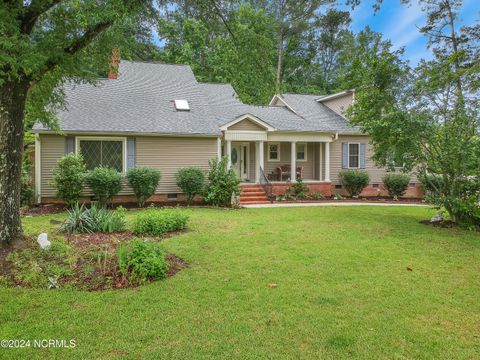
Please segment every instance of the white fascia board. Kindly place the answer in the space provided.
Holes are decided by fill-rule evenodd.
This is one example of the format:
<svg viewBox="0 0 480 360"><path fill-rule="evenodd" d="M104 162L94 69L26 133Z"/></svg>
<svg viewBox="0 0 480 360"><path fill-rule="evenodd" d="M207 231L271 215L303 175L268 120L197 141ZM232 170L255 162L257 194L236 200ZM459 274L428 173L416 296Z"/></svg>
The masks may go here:
<svg viewBox="0 0 480 360"><path fill-rule="evenodd" d="M251 114L245 114L225 124L220 127L220 130L224 131L228 130L229 127L234 125L244 120L249 120L257 124L262 127L267 131L275 131L275 128L270 125L257 117Z"/></svg>

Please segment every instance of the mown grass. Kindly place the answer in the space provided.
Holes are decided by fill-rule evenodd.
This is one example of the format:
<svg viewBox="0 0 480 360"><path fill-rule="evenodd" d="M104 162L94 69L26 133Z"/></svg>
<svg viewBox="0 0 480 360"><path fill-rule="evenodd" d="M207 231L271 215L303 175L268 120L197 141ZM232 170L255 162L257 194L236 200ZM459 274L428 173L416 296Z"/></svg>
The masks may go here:
<svg viewBox="0 0 480 360"><path fill-rule="evenodd" d="M191 209L190 232L164 240L164 247L192 264L172 278L134 289L93 293L67 290L0 289L0 339L75 339L78 345L73 349L0 349L1 358L121 358L180 359L233 358L250 359L275 358L444 359L471 359L480 357L480 234L456 229L441 229L419 224L419 220L429 218L434 213L427 208L383 207L320 207L300 208L254 209L236 211ZM61 220L64 215L24 218L25 232L35 234L52 227L50 218Z"/></svg>

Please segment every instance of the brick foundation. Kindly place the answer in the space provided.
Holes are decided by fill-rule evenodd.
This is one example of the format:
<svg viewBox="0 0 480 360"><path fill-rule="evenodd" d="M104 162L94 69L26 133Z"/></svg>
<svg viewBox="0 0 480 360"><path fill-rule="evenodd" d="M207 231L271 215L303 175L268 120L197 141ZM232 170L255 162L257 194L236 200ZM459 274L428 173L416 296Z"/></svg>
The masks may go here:
<svg viewBox="0 0 480 360"><path fill-rule="evenodd" d="M382 184L379 184L379 187L375 188L371 185L369 185L364 189L360 195L360 197L388 197L388 191L384 188ZM414 198L419 199L423 197L423 191L420 185L420 183L416 183L415 186L409 186L403 198ZM331 190L333 194L337 193L343 196L349 196L344 188L340 189L336 189L334 184L332 186L332 190Z"/></svg>
<svg viewBox="0 0 480 360"><path fill-rule="evenodd" d="M178 194L176 198L168 198L168 194L156 194L149 198L148 202L184 202L186 197L182 194ZM117 204L127 204L136 203L136 197L133 195L119 195L112 198L112 203ZM54 197L42 197L40 204L62 204L64 203L61 199ZM81 197L79 201L81 203L89 204L91 201L91 197ZM194 200L196 202L201 202L201 197L197 196Z"/></svg>
<svg viewBox="0 0 480 360"><path fill-rule="evenodd" d="M337 193L343 196L348 196L347 192L343 189L336 189L334 184L327 182L315 182L313 183L305 183L309 189L308 193L320 193L325 196L330 196ZM372 185L368 185L359 196L364 197L388 197L388 191L380 184L378 188L374 188ZM418 199L423 197L423 192L421 188L420 183L416 183L415 186L409 186L403 198L414 198ZM291 184L289 183L272 183L272 195L284 195Z"/></svg>
<svg viewBox="0 0 480 360"><path fill-rule="evenodd" d="M306 194L315 193L319 193L325 196L330 196L332 193L332 186L330 182L316 182L312 183L304 183L308 186L309 190ZM291 183L272 183L272 195L283 195L286 193L287 189L291 187Z"/></svg>

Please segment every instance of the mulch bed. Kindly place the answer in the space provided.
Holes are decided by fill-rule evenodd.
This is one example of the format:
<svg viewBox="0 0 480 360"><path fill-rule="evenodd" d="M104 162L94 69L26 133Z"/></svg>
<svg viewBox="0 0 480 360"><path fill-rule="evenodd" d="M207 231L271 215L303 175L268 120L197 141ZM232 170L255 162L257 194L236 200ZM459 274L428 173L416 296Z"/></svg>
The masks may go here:
<svg viewBox="0 0 480 360"><path fill-rule="evenodd" d="M119 244L127 242L135 236L131 231L114 233L90 233L70 235L65 236L66 243L73 247L77 257L72 269L73 274L59 278L58 282L59 288L71 287L89 291L97 291L138 287L144 283L132 282L119 271L116 255ZM12 278L12 285L19 287L28 287L24 284L15 282L12 272L12 264L6 260L7 255L13 251L29 249L35 251L39 249L35 238L30 237L6 247L0 247L0 274ZM187 262L173 254L168 253L165 258L170 265L165 276L169 277L173 276L183 269L189 266ZM167 234L159 239L147 238L152 241L160 241L188 231L187 229ZM93 260L92 255L95 253L104 257L99 260ZM50 261L48 251L40 261ZM147 283L156 281L150 279Z"/></svg>
<svg viewBox="0 0 480 360"><path fill-rule="evenodd" d="M442 228L450 228L458 226L453 222L449 220L445 220L440 222L432 222L429 220L421 220L420 223L426 225Z"/></svg>
<svg viewBox="0 0 480 360"><path fill-rule="evenodd" d="M63 212L67 210L67 208L65 205L53 204L46 204L44 205L37 205L29 207L25 207L20 209L20 215L23 216L38 216L42 215L55 214Z"/></svg>

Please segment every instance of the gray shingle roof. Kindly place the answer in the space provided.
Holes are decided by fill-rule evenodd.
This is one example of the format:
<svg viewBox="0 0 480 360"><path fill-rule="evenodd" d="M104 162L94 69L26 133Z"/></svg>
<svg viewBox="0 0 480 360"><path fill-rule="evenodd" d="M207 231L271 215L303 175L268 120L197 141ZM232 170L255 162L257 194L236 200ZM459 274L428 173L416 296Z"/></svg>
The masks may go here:
<svg viewBox="0 0 480 360"><path fill-rule="evenodd" d="M346 119L323 104L317 101L323 95L313 95L291 94L287 93L280 96L286 103L294 109L297 114L310 121L319 125L323 131L348 132L358 132L359 128L350 125Z"/></svg>
<svg viewBox="0 0 480 360"><path fill-rule="evenodd" d="M266 106L255 106L243 104L230 84L199 84L189 66L121 61L117 80L100 79L96 85L67 83L65 87L67 110L57 112L60 128L65 132L106 133L148 133L169 134L220 135L219 127L243 115L250 114L257 117L278 130L287 131L355 131L344 118L316 101L321 96L286 94L280 96L295 110L296 114L284 107ZM190 105L190 111L176 111L173 101L177 99L187 99ZM35 124L34 131L49 130L40 124Z"/></svg>
<svg viewBox="0 0 480 360"><path fill-rule="evenodd" d="M122 61L120 65L118 79L114 80L101 79L96 86L85 84L78 85L68 84L65 89L67 104L67 111L60 111L58 115L61 129L66 132L122 132L176 134L221 134L205 96L199 87L190 66ZM176 111L173 100L184 99L189 101L191 111ZM36 124L33 130L40 130L45 129L41 124Z"/></svg>

